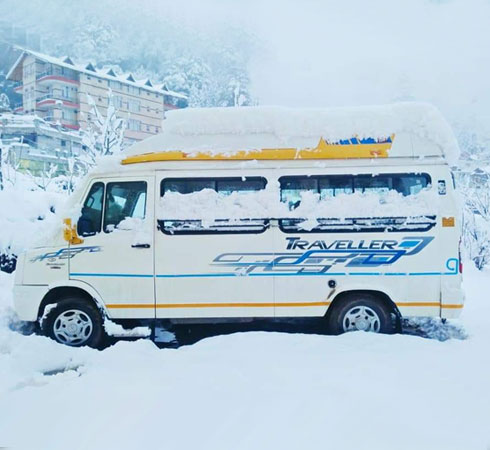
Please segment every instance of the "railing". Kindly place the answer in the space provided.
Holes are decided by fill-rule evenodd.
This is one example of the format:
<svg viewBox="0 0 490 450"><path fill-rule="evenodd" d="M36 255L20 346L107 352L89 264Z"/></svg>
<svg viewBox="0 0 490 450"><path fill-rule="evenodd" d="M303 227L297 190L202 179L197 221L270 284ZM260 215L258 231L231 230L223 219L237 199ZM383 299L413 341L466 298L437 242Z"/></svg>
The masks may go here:
<svg viewBox="0 0 490 450"><path fill-rule="evenodd" d="M65 73L60 72L62 71L49 70L44 72L43 72L36 75L36 79L38 80L45 77L50 76L58 76L67 79L75 81L79 81L76 75L69 74Z"/></svg>
<svg viewBox="0 0 490 450"><path fill-rule="evenodd" d="M66 101L74 103L76 103L79 101L75 98L68 97L58 94L52 94L48 93L36 99L38 100L35 101L39 102L50 99L51 100L57 100Z"/></svg>
<svg viewBox="0 0 490 450"><path fill-rule="evenodd" d="M13 105L14 110L16 110L22 108L23 108L23 102L19 102L21 103L17 103Z"/></svg>
<svg viewBox="0 0 490 450"><path fill-rule="evenodd" d="M48 122L55 123L59 122L63 127L63 125L74 126L78 126L78 122L77 121L63 118L56 118L53 116L49 115L42 118Z"/></svg>

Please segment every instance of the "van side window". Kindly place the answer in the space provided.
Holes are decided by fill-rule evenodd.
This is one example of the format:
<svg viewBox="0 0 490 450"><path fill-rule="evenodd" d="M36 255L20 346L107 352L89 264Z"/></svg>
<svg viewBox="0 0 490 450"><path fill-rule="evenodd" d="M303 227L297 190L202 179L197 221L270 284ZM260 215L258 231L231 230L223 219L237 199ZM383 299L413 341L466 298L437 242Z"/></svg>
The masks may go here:
<svg viewBox="0 0 490 450"><path fill-rule="evenodd" d="M227 233L260 233L266 230L270 224L268 219L247 218L239 219L231 219L226 216L212 221L208 220L204 222L198 217L191 217L183 219L177 219L174 217L166 217L158 220L158 226L161 231L166 234L204 234ZM243 194L256 192L264 189L268 181L262 177L224 177L222 178L168 178L161 181L160 189L162 197L170 193L190 194L207 189L213 190L219 194L224 196L228 196L236 192Z"/></svg>
<svg viewBox="0 0 490 450"><path fill-rule="evenodd" d="M281 201L287 204L290 210L295 210L300 204L303 192L311 192L319 195L320 199L325 199L343 194L364 193L383 193L394 190L405 196L413 195L432 184L429 174L422 174L339 175L323 176L287 176L279 178L281 193ZM419 217L356 217L339 219L334 217L318 217L315 228L307 230L302 229L303 218L284 218L279 220L279 227L284 232L296 233L301 232L353 232L426 231L434 227L436 223L436 216L423 216Z"/></svg>
<svg viewBox="0 0 490 450"><path fill-rule="evenodd" d="M299 205L302 193L308 191L319 194L321 199L324 199L342 194L351 194L355 192L366 193L370 192L377 193L387 192L390 190L394 190L405 196L416 194L431 184L431 177L427 174L395 174L367 175L343 175L321 176L291 176L281 177L279 180L281 188L281 201L288 204L290 209L294 209Z"/></svg>
<svg viewBox="0 0 490 450"><path fill-rule="evenodd" d="M83 237L91 236L101 231L102 213L104 190L104 184L101 182L95 182L92 186L86 198L82 208L82 213L77 225L77 234Z"/></svg>
<svg viewBox="0 0 490 450"><path fill-rule="evenodd" d="M211 189L221 194L228 195L234 192L249 192L258 191L264 189L266 185L266 179L261 177L231 177L227 178L170 178L162 180L161 185L161 197L167 192L177 192L183 194L188 194L206 189Z"/></svg>
<svg viewBox="0 0 490 450"><path fill-rule="evenodd" d="M147 183L142 181L136 181L132 182L113 182L107 184L105 200L104 225L104 231L107 232L113 231L116 226L126 218L133 218L144 219L145 215L146 201Z"/></svg>

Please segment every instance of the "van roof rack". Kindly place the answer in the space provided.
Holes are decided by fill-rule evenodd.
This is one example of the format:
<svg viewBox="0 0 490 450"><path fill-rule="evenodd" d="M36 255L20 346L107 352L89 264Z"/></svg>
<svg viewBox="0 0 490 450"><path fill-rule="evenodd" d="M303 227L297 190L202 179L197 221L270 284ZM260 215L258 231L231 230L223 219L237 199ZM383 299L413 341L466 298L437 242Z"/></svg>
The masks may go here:
<svg viewBox="0 0 490 450"><path fill-rule="evenodd" d="M127 157L121 161L123 165L140 163L170 161L175 161L242 160L279 160L342 159L387 158L395 136L393 135L383 140L376 140L372 138L362 139L356 137L329 144L322 137L316 147L303 149L291 148L267 148L255 150L243 150L220 153L204 152L185 152L180 150L146 153Z"/></svg>

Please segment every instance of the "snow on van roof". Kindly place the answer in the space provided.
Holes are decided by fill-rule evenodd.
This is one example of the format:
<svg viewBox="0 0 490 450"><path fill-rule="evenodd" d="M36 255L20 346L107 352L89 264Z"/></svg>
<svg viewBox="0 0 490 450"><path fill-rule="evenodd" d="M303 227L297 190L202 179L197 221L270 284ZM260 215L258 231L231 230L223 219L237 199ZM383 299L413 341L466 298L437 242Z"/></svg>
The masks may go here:
<svg viewBox="0 0 490 450"><path fill-rule="evenodd" d="M380 106L325 108L250 107L228 108L201 108L178 110L169 112L163 126L163 133L140 142L128 149L126 155L137 155L147 153L174 151L186 152L190 154L204 152L211 154L233 154L234 152L267 149L314 149L318 147L321 140L334 145L348 144L345 148L352 146L352 138L357 138L356 144L384 142L394 136L393 145L389 153L389 157L416 157L435 156L444 157L450 161L456 161L459 156L459 149L454 135L449 125L435 106L424 103L407 102Z"/></svg>

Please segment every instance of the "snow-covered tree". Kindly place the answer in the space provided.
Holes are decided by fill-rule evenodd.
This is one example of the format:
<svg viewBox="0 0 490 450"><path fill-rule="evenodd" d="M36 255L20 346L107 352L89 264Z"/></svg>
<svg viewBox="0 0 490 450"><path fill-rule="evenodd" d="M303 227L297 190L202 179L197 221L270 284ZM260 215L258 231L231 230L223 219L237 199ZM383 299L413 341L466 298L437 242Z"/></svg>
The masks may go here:
<svg viewBox="0 0 490 450"><path fill-rule="evenodd" d="M30 171L26 171L37 188L41 190L46 191L51 184L54 180L58 171L58 167L56 164L48 163L44 163L42 168L36 176Z"/></svg>
<svg viewBox="0 0 490 450"><path fill-rule="evenodd" d="M11 110L10 109L10 101L8 97L5 93L0 93L0 112L7 111Z"/></svg>
<svg viewBox="0 0 490 450"><path fill-rule="evenodd" d="M102 114L91 96L87 95L87 100L91 108L88 119L88 125L83 137L82 142L85 146L86 150L81 156L82 163L89 168L96 164L99 157L111 155L119 153L123 148L124 133L127 127L127 121L123 118L119 117L118 112L114 105L112 90L109 90L108 99L108 107L105 115Z"/></svg>
<svg viewBox="0 0 490 450"><path fill-rule="evenodd" d="M490 174L479 170L477 173L464 174L460 177L463 185L461 188L464 200L463 213L463 243L468 256L479 270L483 269L490 261Z"/></svg>

